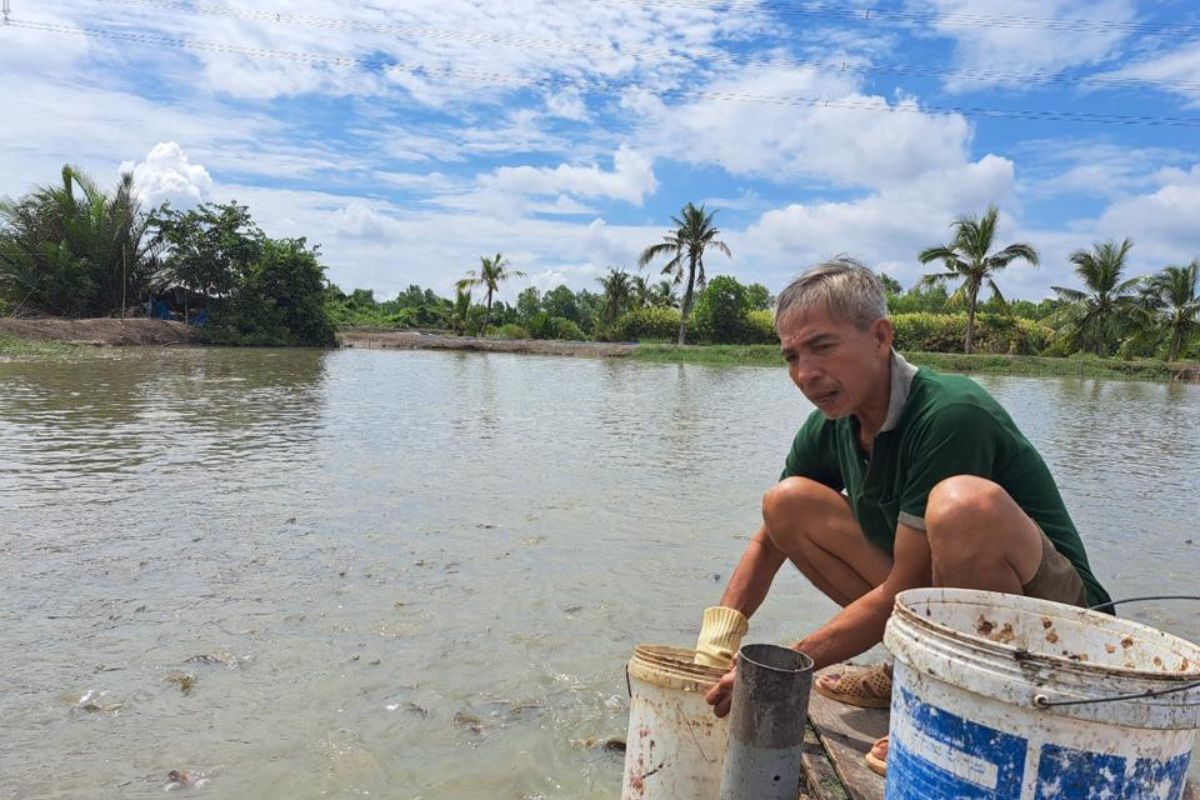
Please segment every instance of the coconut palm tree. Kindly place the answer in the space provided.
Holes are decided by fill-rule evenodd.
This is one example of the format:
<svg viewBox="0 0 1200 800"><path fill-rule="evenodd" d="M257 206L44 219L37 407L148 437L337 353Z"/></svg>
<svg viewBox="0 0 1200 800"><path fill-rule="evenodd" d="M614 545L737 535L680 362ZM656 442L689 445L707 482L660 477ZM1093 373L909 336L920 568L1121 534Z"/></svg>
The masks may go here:
<svg viewBox="0 0 1200 800"><path fill-rule="evenodd" d="M644 307L650 303L650 287L645 277L640 275L630 275L630 304L632 308L639 309Z"/></svg>
<svg viewBox="0 0 1200 800"><path fill-rule="evenodd" d="M674 294L674 287L672 282L668 280L662 280L650 288L648 298L649 304L654 307L669 308L676 308L680 305L678 299Z"/></svg>
<svg viewBox="0 0 1200 800"><path fill-rule="evenodd" d="M630 303L633 293L633 277L623 269L617 268L611 268L606 276L597 279L604 289L604 304L601 311L601 320L607 323L615 321Z"/></svg>
<svg viewBox="0 0 1200 800"><path fill-rule="evenodd" d="M1001 305L1005 300L994 280L994 274L1016 260L1023 260L1035 266L1040 262L1037 251L1028 243L1014 243L992 254L999 211L996 206L991 205L980 218L961 216L953 224L955 235L950 244L926 248L917 257L922 264L942 261L947 271L924 276L923 282L931 284L944 279L959 279L963 282L953 297L966 302L967 310L967 321L964 349L969 355L973 349L974 327L979 292L985 282Z"/></svg>
<svg viewBox="0 0 1200 800"><path fill-rule="evenodd" d="M712 224L716 211L706 213L703 205L699 207L690 202L682 209L680 217L671 217L677 228L664 236L663 242L650 246L643 251L638 260L639 269L663 255L672 256L660 272L673 275L673 283L677 286L687 277L682 303L678 343L681 347L685 342L687 325L695 290L704 288L706 282L703 260L705 250L712 246L731 258L731 252L726 244L716 238L721 232Z"/></svg>
<svg viewBox="0 0 1200 800"><path fill-rule="evenodd" d="M1160 305L1159 323L1167 332L1168 344L1166 357L1168 361L1175 361L1194 339L1200 327L1200 298L1197 294L1197 282L1200 271L1200 258L1185 266L1169 266L1148 280L1147 289L1156 296Z"/></svg>
<svg viewBox="0 0 1200 800"><path fill-rule="evenodd" d="M497 253L494 258L480 257L481 267L478 273L474 270L467 271L467 276L457 282L456 289L463 290L475 286L483 286L486 290L486 314L484 318L481 335L486 336L488 323L491 315L493 296L503 281L515 277L525 277L525 273L518 271L512 271L508 270L501 254Z"/></svg>
<svg viewBox="0 0 1200 800"><path fill-rule="evenodd" d="M1126 237L1119 246L1112 241L1094 244L1092 251L1076 250L1068 258L1075 267L1075 272L1084 284L1085 290L1054 286L1050 287L1068 304L1050 317L1049 322L1056 330L1056 337L1071 351L1086 350L1102 356L1113 352L1122 322L1136 312L1137 290L1144 280L1140 277L1122 280L1128 254L1134 243Z"/></svg>
<svg viewBox="0 0 1200 800"><path fill-rule="evenodd" d="M470 291L462 288L456 288L456 297L449 312L449 323L452 329L461 336L465 331L470 317L471 297Z"/></svg>

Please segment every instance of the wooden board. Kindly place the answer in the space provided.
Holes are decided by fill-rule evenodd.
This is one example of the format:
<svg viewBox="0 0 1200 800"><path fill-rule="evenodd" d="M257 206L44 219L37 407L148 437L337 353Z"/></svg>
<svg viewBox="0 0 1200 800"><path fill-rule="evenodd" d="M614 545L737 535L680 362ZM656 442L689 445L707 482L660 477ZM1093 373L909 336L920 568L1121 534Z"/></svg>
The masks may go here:
<svg viewBox="0 0 1200 800"><path fill-rule="evenodd" d="M888 712L884 709L863 709L832 701L813 691L809 701L809 720L815 730L837 776L841 781L845 792L842 796L851 800L882 800L884 793L884 779L870 770L862 759L875 741L888 733ZM825 799L813 791L814 797ZM810 793L814 789L810 783ZM837 797L830 793L829 798Z"/></svg>

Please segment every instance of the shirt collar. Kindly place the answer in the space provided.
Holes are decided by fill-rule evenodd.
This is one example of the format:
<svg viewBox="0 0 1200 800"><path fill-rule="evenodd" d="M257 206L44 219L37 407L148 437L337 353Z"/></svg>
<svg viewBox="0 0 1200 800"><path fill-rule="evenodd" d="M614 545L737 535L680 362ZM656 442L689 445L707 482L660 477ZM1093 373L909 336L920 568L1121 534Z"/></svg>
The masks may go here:
<svg viewBox="0 0 1200 800"><path fill-rule="evenodd" d="M907 400L913 379L918 369L903 358L900 354L893 350L892 355L890 392L887 415L883 424L879 431L881 433L893 430L897 426Z"/></svg>

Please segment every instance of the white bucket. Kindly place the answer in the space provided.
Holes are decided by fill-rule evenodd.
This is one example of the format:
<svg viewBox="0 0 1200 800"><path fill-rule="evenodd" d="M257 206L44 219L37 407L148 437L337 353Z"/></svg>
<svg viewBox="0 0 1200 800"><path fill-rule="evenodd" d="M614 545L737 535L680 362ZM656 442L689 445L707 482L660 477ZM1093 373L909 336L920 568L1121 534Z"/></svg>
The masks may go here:
<svg viewBox="0 0 1200 800"><path fill-rule="evenodd" d="M1200 688L1113 702L1107 698L1175 689L1200 680L1200 646L1154 629L1097 612L1021 596L957 589L918 589L899 593L883 641L895 658L886 793L888 799L994 798L1005 800L1100 798L1151 798L1178 800L1182 795L1200 716ZM1050 705L1079 700L1098 701L1075 705Z"/></svg>
<svg viewBox="0 0 1200 800"><path fill-rule="evenodd" d="M628 665L630 706L622 800L714 800L719 796L723 762L729 734L728 717L718 720L703 695L726 671L693 664L694 651L670 647L638 646Z"/></svg>

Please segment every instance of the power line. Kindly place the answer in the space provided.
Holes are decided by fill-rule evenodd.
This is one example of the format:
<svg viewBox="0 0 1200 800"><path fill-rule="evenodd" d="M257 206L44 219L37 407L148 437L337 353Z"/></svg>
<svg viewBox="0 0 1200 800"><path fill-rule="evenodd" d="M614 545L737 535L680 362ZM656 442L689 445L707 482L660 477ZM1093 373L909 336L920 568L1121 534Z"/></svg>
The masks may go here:
<svg viewBox="0 0 1200 800"><path fill-rule="evenodd" d="M1082 18L1061 19L998 15L994 16L960 13L945 13L915 12L877 7L850 9L826 3L792 3L779 0L732 0L720 4L701 0L600 0L604 2L634 2L711 11L719 13L729 11L759 12L767 11L786 16L823 17L871 23L893 22L912 24L950 23L965 27L1042 29L1076 32L1101 32L1136 33L1175 37L1190 37L1200 34L1200 25L1158 24Z"/></svg>
<svg viewBox="0 0 1200 800"><path fill-rule="evenodd" d="M968 106L902 105L879 107L878 102L870 99L825 98L794 96L760 95L747 93L681 89L661 92L664 97L800 107L831 108L889 113L956 114L975 117L1159 127L1200 127L1200 117L1155 116L1024 109L1000 109ZM11 20L10 26L58 34L91 36L205 52L211 52L310 64L318 66L378 68L380 61L365 58L248 47L224 43L182 39L147 34L16 20ZM547 86L574 85L599 82L552 76L526 76L412 64L389 63L387 67L416 75L463 79L483 83Z"/></svg>
<svg viewBox="0 0 1200 800"><path fill-rule="evenodd" d="M389 23L374 23L306 15L270 12L200 3L195 4L177 0L106 0L111 3L134 5L277 24L292 25L480 44L497 44L519 48L589 53L605 56L646 57L675 57L683 54L668 47L616 48L605 45L479 32L471 32ZM1200 81L1164 81L1128 76L1103 75L1076 77L1057 72L1006 72L966 69L946 70L942 68L898 63L859 63L842 59L806 60L780 58L769 62L738 58L726 52L714 52L697 55L696 60L747 66L762 65L856 73L887 73L920 78L965 79L999 83L1064 84L1082 84L1116 88L1137 88L1150 86L1200 92Z"/></svg>

